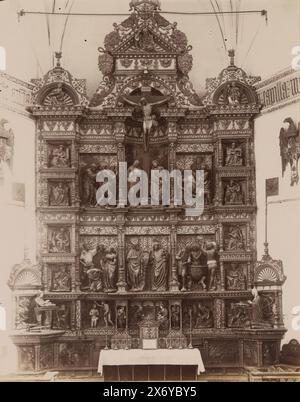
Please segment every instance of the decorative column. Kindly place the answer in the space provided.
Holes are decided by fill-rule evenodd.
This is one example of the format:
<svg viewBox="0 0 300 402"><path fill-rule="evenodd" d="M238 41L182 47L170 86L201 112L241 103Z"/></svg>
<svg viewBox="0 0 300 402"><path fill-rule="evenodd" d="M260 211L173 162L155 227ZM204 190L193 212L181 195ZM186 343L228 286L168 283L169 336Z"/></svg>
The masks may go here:
<svg viewBox="0 0 300 402"><path fill-rule="evenodd" d="M215 299L214 302L214 328L217 329L223 329L226 327L225 322L225 303L223 299Z"/></svg>
<svg viewBox="0 0 300 402"><path fill-rule="evenodd" d="M75 309L75 321L77 334L80 335L81 333L82 326L81 323L81 302L80 300L76 300Z"/></svg>
<svg viewBox="0 0 300 402"><path fill-rule="evenodd" d="M220 262L220 277L221 287L221 291L225 291L225 270L224 263L222 262Z"/></svg>
<svg viewBox="0 0 300 402"><path fill-rule="evenodd" d="M125 262L125 217L124 210L119 212L116 209L115 213L117 214L117 226L118 248L118 280L117 284L118 292L121 293L126 292L127 285L126 281Z"/></svg>
<svg viewBox="0 0 300 402"><path fill-rule="evenodd" d="M247 289L250 290L252 289L252 275L251 262L248 262L247 267Z"/></svg>
<svg viewBox="0 0 300 402"><path fill-rule="evenodd" d="M174 142L171 142L169 146L169 171L172 172L176 167L176 146ZM174 198L175 196L174 183L175 185L174 180L171 180L170 185L170 206L173 207L174 207Z"/></svg>
<svg viewBox="0 0 300 402"><path fill-rule="evenodd" d="M170 236L171 248L171 256L170 260L171 266L171 274L169 286L170 291L174 291L175 292L179 291L179 285L177 271L176 256L176 252L177 234L176 225L172 225L171 230Z"/></svg>
<svg viewBox="0 0 300 402"><path fill-rule="evenodd" d="M121 162L126 162L125 147L124 140L125 142L125 126L124 121L117 121L114 125L114 133L117 145L117 155L118 167L120 163ZM118 196L118 207L121 208L126 206L127 204L127 196L126 198L127 191L127 187L126 189L126 195L125 193L124 195L122 191ZM127 183L127 177L126 179L126 185ZM126 173L127 175L127 171L126 169Z"/></svg>

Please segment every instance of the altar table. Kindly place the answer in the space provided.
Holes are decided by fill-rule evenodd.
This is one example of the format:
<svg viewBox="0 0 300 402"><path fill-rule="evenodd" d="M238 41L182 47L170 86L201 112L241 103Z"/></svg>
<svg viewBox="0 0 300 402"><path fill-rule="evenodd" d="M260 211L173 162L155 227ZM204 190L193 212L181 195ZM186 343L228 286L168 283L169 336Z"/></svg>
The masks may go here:
<svg viewBox="0 0 300 402"><path fill-rule="evenodd" d="M142 380L151 380L153 372L155 379L169 380L172 375L167 374L173 372L173 377L179 380L190 379L188 374L185 375L187 368L195 368L192 380L197 378L195 377L205 371L200 351L197 349L157 349L153 350L133 349L128 350L101 350L99 358L98 373L104 376L105 381L107 376L104 369L105 368L111 367L109 379L118 381L122 380L122 372L125 373L126 380L137 380L135 373L135 366L138 366L139 375L141 375L143 366L144 374ZM114 372L111 371L114 367Z"/></svg>

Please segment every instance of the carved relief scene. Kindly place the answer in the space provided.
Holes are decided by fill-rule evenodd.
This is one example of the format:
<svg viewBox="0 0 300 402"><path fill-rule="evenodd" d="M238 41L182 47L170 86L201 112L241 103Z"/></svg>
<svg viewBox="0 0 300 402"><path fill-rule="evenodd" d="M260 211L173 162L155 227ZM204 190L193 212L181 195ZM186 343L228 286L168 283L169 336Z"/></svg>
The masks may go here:
<svg viewBox="0 0 300 402"><path fill-rule="evenodd" d="M71 146L65 143L48 143L48 167L51 168L67 168L71 167Z"/></svg>
<svg viewBox="0 0 300 402"><path fill-rule="evenodd" d="M116 175L118 174L117 165L117 159L116 155L108 154L81 154L80 157L79 167L80 171L79 176L79 182L81 205L87 207L97 207L99 204L96 197L97 191L100 185L97 181L97 175L99 171L106 170L110 170Z"/></svg>
<svg viewBox="0 0 300 402"><path fill-rule="evenodd" d="M80 287L83 292L101 292L112 293L117 291L116 282L117 284L118 260L118 251L116 238L112 237L89 236L81 238L80 245Z"/></svg>
<svg viewBox="0 0 300 402"><path fill-rule="evenodd" d="M220 277L219 274L219 248L215 240L215 237L209 235L201 236L192 236L191 235L178 237L178 253L176 257L180 290L183 292L194 290L203 291L213 291L218 289Z"/></svg>
<svg viewBox="0 0 300 402"><path fill-rule="evenodd" d="M205 205L209 205L212 203L213 199L214 171L213 173L213 156L210 154L195 154L191 153L187 154L177 154L176 168L180 170L182 173L186 170L192 170L192 191L194 196L196 193L196 171L203 171L204 177L204 201Z"/></svg>

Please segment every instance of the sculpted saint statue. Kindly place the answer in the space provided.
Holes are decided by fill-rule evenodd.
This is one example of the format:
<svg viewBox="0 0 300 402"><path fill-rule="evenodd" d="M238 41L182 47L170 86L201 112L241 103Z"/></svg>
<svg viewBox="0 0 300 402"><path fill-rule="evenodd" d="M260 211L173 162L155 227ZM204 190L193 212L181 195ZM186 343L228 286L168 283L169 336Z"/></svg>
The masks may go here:
<svg viewBox="0 0 300 402"><path fill-rule="evenodd" d="M233 84L229 84L227 90L227 97L229 105L239 105L241 100L241 93L239 89L235 83L231 83Z"/></svg>
<svg viewBox="0 0 300 402"><path fill-rule="evenodd" d="M114 248L110 248L112 249L106 251L104 256L104 260L102 264L103 279L103 283L104 291L107 292L115 292L116 290L116 282L117 260L117 254Z"/></svg>
<svg viewBox="0 0 300 402"><path fill-rule="evenodd" d="M180 283L180 290L183 292L187 291L187 286L188 264L190 250L188 246L186 248L179 251L176 256L177 266L177 271Z"/></svg>
<svg viewBox="0 0 300 402"><path fill-rule="evenodd" d="M153 245L153 249L150 256L150 260L152 264L153 269L152 280L152 291L167 291L168 283L168 252L162 247L161 242L155 241Z"/></svg>
<svg viewBox="0 0 300 402"><path fill-rule="evenodd" d="M80 257L81 271L81 286L82 290L88 290L97 292L102 290L101 265L98 265L96 258L100 253L102 257L102 248L99 252L99 247L94 247L84 244L81 253Z"/></svg>
<svg viewBox="0 0 300 402"><path fill-rule="evenodd" d="M252 292L253 300L248 302L251 306L252 307L251 312L251 326L255 327L256 326L260 326L266 321L264 317L264 303L262 298L259 294L257 289L253 287Z"/></svg>
<svg viewBox="0 0 300 402"><path fill-rule="evenodd" d="M91 165L84 168L82 174L82 181L83 201L83 205L94 207L96 204L96 184L97 168L96 164L92 163Z"/></svg>
<svg viewBox="0 0 300 402"><path fill-rule="evenodd" d="M91 318L91 328L96 328L99 320L99 310L97 308L97 304L95 303L89 313L89 314Z"/></svg>
<svg viewBox="0 0 300 402"><path fill-rule="evenodd" d="M159 306L157 314L157 320L162 328L163 329L167 329L168 325L168 309L162 302Z"/></svg>
<svg viewBox="0 0 300 402"><path fill-rule="evenodd" d="M41 290L35 299L36 305L39 307L51 306L55 306L55 304L54 304L48 300L44 300L44 294Z"/></svg>
<svg viewBox="0 0 300 402"><path fill-rule="evenodd" d="M207 259L207 263L209 276L209 282L208 289L211 290L216 290L216 271L218 267L218 255L217 251L218 247L216 243L214 242L207 242L202 248L202 252L206 255Z"/></svg>
<svg viewBox="0 0 300 402"><path fill-rule="evenodd" d="M44 298L44 294L41 290L35 299L36 306L35 313L38 324L38 325L42 325L43 317L43 312L38 308L45 307L50 307L50 308L55 306L56 305L49 300L45 300ZM51 325L50 320L50 313L49 315L47 311L45 311L46 315L46 322Z"/></svg>
<svg viewBox="0 0 300 402"><path fill-rule="evenodd" d="M135 185L140 181L139 177L137 177L141 171L140 162L141 161L137 160L128 168L128 178L129 188L133 187Z"/></svg>
<svg viewBox="0 0 300 402"><path fill-rule="evenodd" d="M141 250L138 240L133 239L131 242L129 251L126 258L127 263L128 283L129 281L130 290L135 292L144 290L145 286L145 270L149 260L149 255Z"/></svg>

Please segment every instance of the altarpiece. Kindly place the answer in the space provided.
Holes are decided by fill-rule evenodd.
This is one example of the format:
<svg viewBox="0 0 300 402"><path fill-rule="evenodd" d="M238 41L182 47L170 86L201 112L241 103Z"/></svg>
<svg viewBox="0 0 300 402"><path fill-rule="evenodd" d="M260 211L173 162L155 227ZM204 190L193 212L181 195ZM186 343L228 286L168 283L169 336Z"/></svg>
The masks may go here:
<svg viewBox="0 0 300 402"><path fill-rule="evenodd" d="M57 65L42 78L34 80L33 103L29 110L36 121L36 169L38 245L38 263L35 267L27 260L13 269L9 284L13 290L15 309L13 340L18 349L20 370L93 370L97 365L100 350L104 348L140 348L140 333L149 327L156 329L160 348L184 348L190 343L200 349L206 367L236 367L269 365L278 361L281 341L284 334L281 287L285 280L281 261L272 261L267 252L262 261L257 262L256 247L256 195L255 186L254 119L261 107L254 86L259 78L249 76L234 63L234 52L230 52L230 64L215 78L207 79L207 93L201 98L195 91L189 77L193 62L192 51L185 34L161 15L158 2L153 0L133 0L130 5L132 13L123 23L114 25L99 51L99 68L103 77L92 99L87 98L84 80L75 78L61 66L61 54L57 53ZM203 215L192 217L186 216L184 206L131 206L120 198L116 207L99 207L96 201L96 173L103 168L117 171L118 163L126 161L130 172L135 169L204 170L205 208Z"/></svg>

